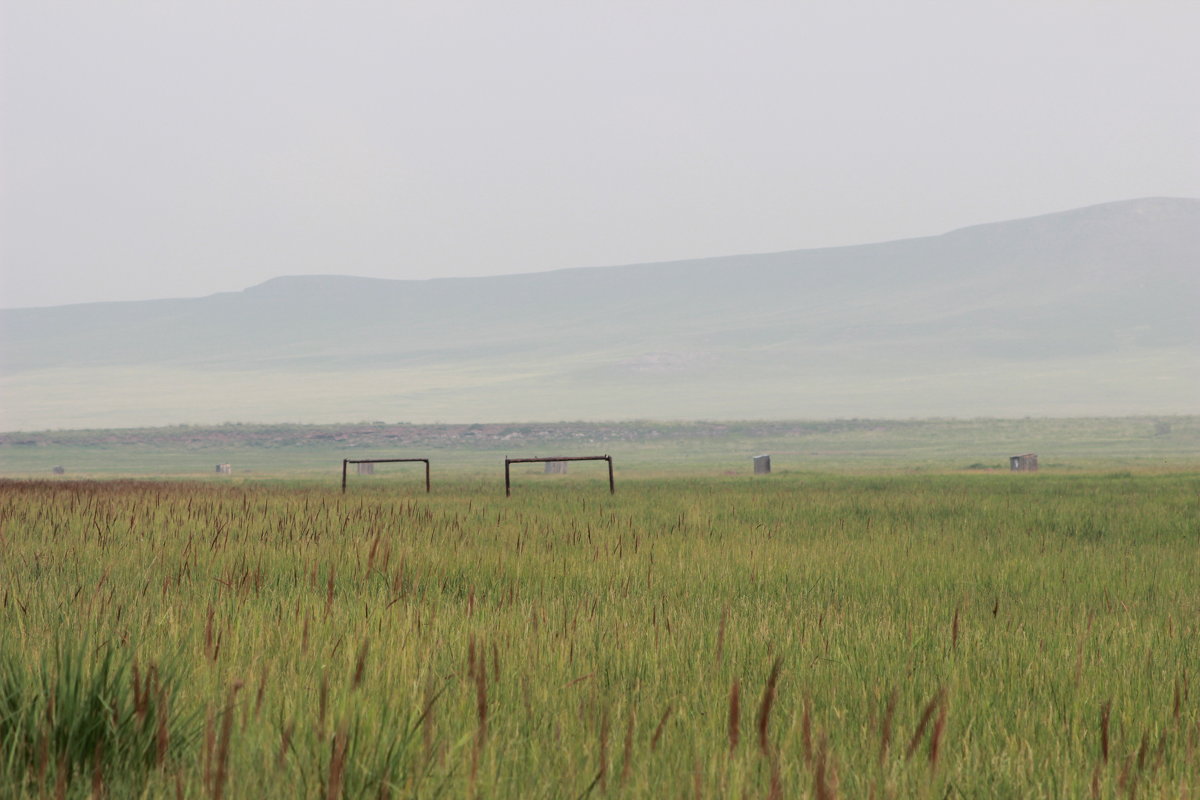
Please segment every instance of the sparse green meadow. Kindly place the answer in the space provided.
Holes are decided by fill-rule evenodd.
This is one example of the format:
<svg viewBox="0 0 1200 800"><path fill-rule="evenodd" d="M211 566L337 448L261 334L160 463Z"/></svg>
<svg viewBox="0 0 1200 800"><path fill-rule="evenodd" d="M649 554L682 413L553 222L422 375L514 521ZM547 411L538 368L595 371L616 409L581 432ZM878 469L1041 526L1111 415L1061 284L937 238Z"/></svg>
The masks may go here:
<svg viewBox="0 0 1200 800"><path fill-rule="evenodd" d="M590 472L559 481L524 471L507 501L492 475L437 478L430 496L407 478L357 481L345 496L331 483L0 480L0 797L557 798L605 797L972 798L1195 797L1200 788L1200 474L1105 473L719 476L619 479L615 496Z"/></svg>

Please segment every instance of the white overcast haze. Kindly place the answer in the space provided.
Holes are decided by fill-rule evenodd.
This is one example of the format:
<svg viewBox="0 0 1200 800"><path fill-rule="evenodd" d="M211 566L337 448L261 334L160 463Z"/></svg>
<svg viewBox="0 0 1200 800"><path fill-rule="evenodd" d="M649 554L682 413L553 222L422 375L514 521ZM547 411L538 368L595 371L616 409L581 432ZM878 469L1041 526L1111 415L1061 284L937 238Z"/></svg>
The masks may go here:
<svg viewBox="0 0 1200 800"><path fill-rule="evenodd" d="M5 0L0 11L0 308L207 295L290 274L341 274L409 279L498 274L851 244L941 233L958 227L1143 196L1200 197L1200 2L1156 0L825 0L821 2L527 2L265 2L206 2Z"/></svg>

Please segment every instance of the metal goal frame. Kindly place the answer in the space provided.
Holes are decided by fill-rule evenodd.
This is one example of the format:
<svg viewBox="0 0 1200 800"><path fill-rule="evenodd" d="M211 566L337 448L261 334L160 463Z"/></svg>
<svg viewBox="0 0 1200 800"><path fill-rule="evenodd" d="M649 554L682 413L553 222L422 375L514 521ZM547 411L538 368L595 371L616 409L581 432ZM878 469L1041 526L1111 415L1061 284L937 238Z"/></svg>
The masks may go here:
<svg viewBox="0 0 1200 800"><path fill-rule="evenodd" d="M524 463L569 462L576 461L606 461L608 466L608 478L610 494L615 494L615 488L612 457L608 455L598 456L571 456L516 458L505 458L505 489L506 497L511 497L511 485L510 468L511 464Z"/></svg>

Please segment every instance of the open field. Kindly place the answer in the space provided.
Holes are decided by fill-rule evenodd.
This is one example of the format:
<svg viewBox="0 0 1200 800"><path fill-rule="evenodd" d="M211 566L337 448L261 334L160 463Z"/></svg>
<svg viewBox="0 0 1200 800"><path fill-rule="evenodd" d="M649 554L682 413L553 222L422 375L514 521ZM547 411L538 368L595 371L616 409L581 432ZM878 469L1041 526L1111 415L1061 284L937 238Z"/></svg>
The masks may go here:
<svg viewBox="0 0 1200 800"><path fill-rule="evenodd" d="M467 470L436 482L427 497L412 472L359 480L344 497L328 479L260 481L0 480L0 782L12 797L86 796L103 786L111 796L263 797L1191 797L1200 789L1200 694L1193 685L1200 656L1200 472L1180 470L1043 471L1040 475L903 473L657 476L650 458L608 494L600 471L577 470L564 479L523 471L507 501L490 473Z"/></svg>
<svg viewBox="0 0 1200 800"><path fill-rule="evenodd" d="M1200 467L1200 415L1119 418L775 421L493 423L428 425L376 422L336 425L231 425L0 433L0 477L47 477L56 464L64 467L67 477L209 477L217 463L231 463L234 478L293 477L337 479L342 458L430 457L436 486L439 475L498 477L505 456L613 454L618 472L627 475L720 475L748 472L752 455L771 453L776 471L950 471L1006 469L1008 455L1037 451L1043 470L1055 472L1116 469L1175 470Z"/></svg>

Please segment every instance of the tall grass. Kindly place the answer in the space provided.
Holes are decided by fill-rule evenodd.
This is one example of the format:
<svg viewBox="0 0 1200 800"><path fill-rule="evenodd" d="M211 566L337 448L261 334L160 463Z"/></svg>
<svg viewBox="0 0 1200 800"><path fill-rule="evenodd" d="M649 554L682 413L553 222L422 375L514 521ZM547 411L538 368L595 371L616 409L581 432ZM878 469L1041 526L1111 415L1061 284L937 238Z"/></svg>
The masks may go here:
<svg viewBox="0 0 1200 800"><path fill-rule="evenodd" d="M351 495L304 485L0 482L0 627L4 631L3 766L17 797L91 793L95 775L113 797L120 781L149 796L230 797L578 797L582 796L987 797L1187 796L1200 786L1200 711L1192 688L1198 659L1200 481L1195 474L1124 475L793 476L628 481L610 498L599 481L533 482L508 502L472 483L445 483L428 498L365 488ZM109 731L103 740L65 733L62 751L39 744L47 707L67 696L82 729ZM159 691L171 716L162 757L157 724Z"/></svg>
<svg viewBox="0 0 1200 800"><path fill-rule="evenodd" d="M143 669L130 655L107 642L94 646L84 643L61 644L32 667L13 649L0 652L0 775L8 786L30 789L55 785L57 795L85 783L92 794L107 789L123 792L139 791L152 770L169 770L178 756L190 748L195 731L191 715L176 705L177 684L173 672L152 664Z"/></svg>

